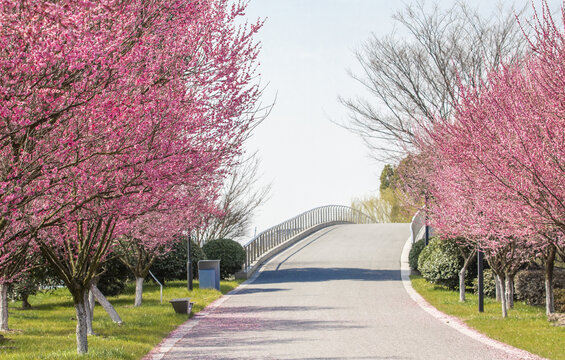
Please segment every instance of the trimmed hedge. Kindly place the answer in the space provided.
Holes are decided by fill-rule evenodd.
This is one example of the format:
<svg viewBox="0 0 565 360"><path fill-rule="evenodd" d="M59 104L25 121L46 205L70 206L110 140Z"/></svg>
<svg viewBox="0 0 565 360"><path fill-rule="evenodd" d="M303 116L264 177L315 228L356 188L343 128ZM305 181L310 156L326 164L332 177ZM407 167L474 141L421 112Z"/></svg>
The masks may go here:
<svg viewBox="0 0 565 360"><path fill-rule="evenodd" d="M545 305L545 277L544 270L524 270L517 273L515 280L515 292L517 300L521 300L531 305ZM565 269L555 268L554 271L554 289L565 289ZM558 300L554 293L554 298L556 305Z"/></svg>
<svg viewBox="0 0 565 360"><path fill-rule="evenodd" d="M409 265L412 270L418 271L418 259L422 250L425 248L425 240L421 239L412 244L412 246L409 253Z"/></svg>
<svg viewBox="0 0 565 360"><path fill-rule="evenodd" d="M202 248L208 259L213 260L220 260L220 276L222 279L226 279L234 275L237 271L241 270L246 258L246 254L242 245L235 241L230 239L216 239L206 243Z"/></svg>

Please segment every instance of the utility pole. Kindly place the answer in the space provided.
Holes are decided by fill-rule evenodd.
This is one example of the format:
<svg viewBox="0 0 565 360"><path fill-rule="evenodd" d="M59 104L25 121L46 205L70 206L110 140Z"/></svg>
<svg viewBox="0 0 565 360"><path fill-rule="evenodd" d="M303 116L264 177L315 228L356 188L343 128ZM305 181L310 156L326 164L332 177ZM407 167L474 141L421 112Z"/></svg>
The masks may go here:
<svg viewBox="0 0 565 360"><path fill-rule="evenodd" d="M190 232L188 232L187 239L187 255L188 253L187 260L187 287L189 291L193 290L193 276L191 258L190 253L191 255L191 241Z"/></svg>
<svg viewBox="0 0 565 360"><path fill-rule="evenodd" d="M478 249L477 255L478 277L478 311L480 312L484 312L484 285L483 266L483 262L484 254L480 247Z"/></svg>

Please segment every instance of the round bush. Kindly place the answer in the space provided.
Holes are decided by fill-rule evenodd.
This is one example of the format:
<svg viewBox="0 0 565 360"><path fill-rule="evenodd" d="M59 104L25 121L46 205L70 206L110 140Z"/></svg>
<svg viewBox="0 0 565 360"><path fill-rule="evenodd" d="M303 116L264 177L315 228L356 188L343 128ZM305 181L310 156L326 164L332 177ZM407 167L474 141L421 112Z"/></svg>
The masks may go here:
<svg viewBox="0 0 565 360"><path fill-rule="evenodd" d="M418 270L418 259L422 250L424 249L425 245L425 241L426 240L422 239L413 243L409 253L409 262L410 268L416 271Z"/></svg>
<svg viewBox="0 0 565 360"><path fill-rule="evenodd" d="M484 269L483 274L483 292L484 296L492 298L496 298L496 285L494 273L489 269ZM474 294L478 295L478 279L475 277L473 280L473 286Z"/></svg>
<svg viewBox="0 0 565 360"><path fill-rule="evenodd" d="M428 281L435 284L443 285L451 289L457 289L459 284L458 274L463 264L463 260L459 254L456 241L450 239L442 240L438 238L432 238L428 246L424 248L420 254L418 261L418 268L423 277Z"/></svg>
<svg viewBox="0 0 565 360"><path fill-rule="evenodd" d="M186 237L180 237L175 242L171 251L156 259L151 268L152 273L163 283L166 281L175 280L187 280L187 246ZM206 259L204 252L200 246L193 241L191 241L191 259L193 274L193 278L198 278L198 261Z"/></svg>
<svg viewBox="0 0 565 360"><path fill-rule="evenodd" d="M222 279L226 279L233 275L238 271L241 270L246 259L246 255L245 251L241 245L235 241L228 239L218 239L207 242L202 248L208 259L213 260L220 260L220 276Z"/></svg>

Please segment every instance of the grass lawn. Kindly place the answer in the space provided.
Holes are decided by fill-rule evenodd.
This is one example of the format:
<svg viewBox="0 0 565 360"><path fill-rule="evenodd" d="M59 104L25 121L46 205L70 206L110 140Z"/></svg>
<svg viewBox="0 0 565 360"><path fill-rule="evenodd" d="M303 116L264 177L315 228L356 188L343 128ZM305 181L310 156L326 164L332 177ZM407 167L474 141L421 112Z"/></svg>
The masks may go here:
<svg viewBox="0 0 565 360"><path fill-rule="evenodd" d="M478 297L473 294L466 293L467 301L460 304L458 292L449 290L443 287L428 283L421 276L411 275L412 287L431 304L439 310L447 314L458 317L470 326L490 337L513 346L550 359L565 360L565 328L552 326L547 320L545 313L545 308L526 305L522 302L515 302L514 309L509 311L508 318L503 319L501 315L501 305L493 299L485 298L484 313L478 313Z"/></svg>
<svg viewBox="0 0 565 360"><path fill-rule="evenodd" d="M30 302L34 308L30 310L20 310L21 302L10 303L9 314L9 326L11 331L3 334L5 339L0 342L0 359L140 359L164 338L168 333L187 320L187 316L175 313L168 301L173 298L190 297L194 304L193 313L197 312L216 299L238 286L242 281L221 281L221 293L215 290L198 288L198 280L194 284L194 290L190 292L186 289L186 281L167 282L163 290L163 304L160 304L159 286L147 283L144 285L143 306L134 309L134 284L129 285L124 293L116 297L108 298L123 320L123 325L119 326L113 323L105 312L98 304L95 308L93 326L96 336L88 336L89 354L79 357L76 353L76 343L75 330L76 326L75 313L71 295L65 288L31 297Z"/></svg>

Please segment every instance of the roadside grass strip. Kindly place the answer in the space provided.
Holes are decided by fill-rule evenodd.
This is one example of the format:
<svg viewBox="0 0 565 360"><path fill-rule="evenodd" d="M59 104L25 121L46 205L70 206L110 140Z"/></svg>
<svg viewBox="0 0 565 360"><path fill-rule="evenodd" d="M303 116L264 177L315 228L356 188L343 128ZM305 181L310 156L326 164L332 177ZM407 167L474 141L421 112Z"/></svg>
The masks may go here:
<svg viewBox="0 0 565 360"><path fill-rule="evenodd" d="M470 292L466 294L467 301L463 303L459 302L459 294L442 286L431 284L418 275L410 275L412 286L423 298L440 311L460 319L469 326L491 338L548 359L565 360L565 327L557 327L548 322L545 313L545 308L528 305L522 302L515 302L514 309L510 310L506 319L501 317L501 304L492 298L485 298L484 313L478 313L478 297Z"/></svg>
<svg viewBox="0 0 565 360"><path fill-rule="evenodd" d="M22 360L35 359L140 359L172 331L187 320L187 315L174 313L169 299L189 297L194 304L192 314L197 313L215 300L237 287L243 280L221 281L221 292L211 289L198 289L198 281L194 281L194 291L187 291L186 281L171 281L166 283L163 289L163 303L160 304L159 286L148 283L144 284L143 305L137 308L133 306L134 301L135 285L130 283L121 295L108 298L123 320L123 325L114 324L99 304L95 306L93 326L96 336L89 336L89 353L80 357L76 354L75 313L72 297L66 288L31 296L29 300L33 308L29 310L20 310L21 302L9 303L9 323L10 331L1 333L4 337L0 342L0 359Z"/></svg>

